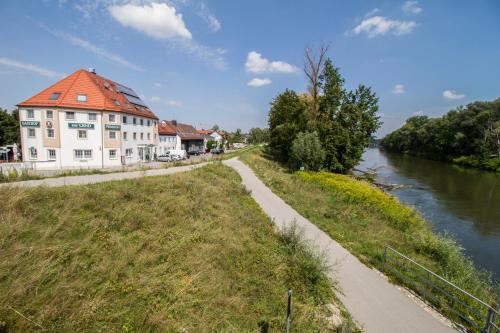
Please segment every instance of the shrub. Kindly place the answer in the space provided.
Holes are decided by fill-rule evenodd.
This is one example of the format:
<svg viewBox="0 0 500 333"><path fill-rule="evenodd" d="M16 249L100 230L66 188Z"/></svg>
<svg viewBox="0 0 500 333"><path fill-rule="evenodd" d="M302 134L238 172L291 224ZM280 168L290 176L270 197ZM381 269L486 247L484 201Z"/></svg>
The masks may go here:
<svg viewBox="0 0 500 333"><path fill-rule="evenodd" d="M293 142L291 150L290 161L291 168L298 169L303 168L306 170L316 171L322 168L325 158L325 152L321 145L317 132L301 132Z"/></svg>

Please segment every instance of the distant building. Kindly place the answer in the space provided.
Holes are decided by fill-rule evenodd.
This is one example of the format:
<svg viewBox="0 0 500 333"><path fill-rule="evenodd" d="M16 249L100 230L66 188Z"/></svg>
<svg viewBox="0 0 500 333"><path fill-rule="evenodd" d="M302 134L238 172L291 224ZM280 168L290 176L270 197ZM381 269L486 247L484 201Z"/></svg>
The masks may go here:
<svg viewBox="0 0 500 333"><path fill-rule="evenodd" d="M82 70L77 71L25 101L18 104L21 130L21 140L23 161L36 162L38 168L90 168L116 166L150 160L153 158L158 141L158 118L132 89L96 74L95 71Z"/></svg>
<svg viewBox="0 0 500 333"><path fill-rule="evenodd" d="M204 146L203 141L203 136L197 132L197 131L193 126L186 124L179 123L175 120L170 121L165 122L173 128L174 128L181 141L181 149L187 152L194 151L202 151Z"/></svg>
<svg viewBox="0 0 500 333"><path fill-rule="evenodd" d="M157 155L164 155L169 151L174 150L178 151L181 150L181 137L177 134L176 130L173 126L169 125L167 121L161 121L158 128L159 134L159 139Z"/></svg>
<svg viewBox="0 0 500 333"><path fill-rule="evenodd" d="M209 140L207 136L206 138L207 135L210 136L211 140L215 141L217 144L217 146L219 146L224 143L225 139L224 136L224 132L222 131L209 130L201 129L202 130L197 130L197 132L205 137L205 146L206 148L206 144Z"/></svg>

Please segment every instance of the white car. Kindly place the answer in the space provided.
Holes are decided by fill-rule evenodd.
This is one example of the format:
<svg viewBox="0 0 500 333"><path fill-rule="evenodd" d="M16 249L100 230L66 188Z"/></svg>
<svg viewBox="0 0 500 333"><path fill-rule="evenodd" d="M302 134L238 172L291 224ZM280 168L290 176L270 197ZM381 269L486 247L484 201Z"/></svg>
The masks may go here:
<svg viewBox="0 0 500 333"><path fill-rule="evenodd" d="M157 160L161 162L172 162L173 160L172 156L171 156L167 154L168 155L161 155L157 157Z"/></svg>

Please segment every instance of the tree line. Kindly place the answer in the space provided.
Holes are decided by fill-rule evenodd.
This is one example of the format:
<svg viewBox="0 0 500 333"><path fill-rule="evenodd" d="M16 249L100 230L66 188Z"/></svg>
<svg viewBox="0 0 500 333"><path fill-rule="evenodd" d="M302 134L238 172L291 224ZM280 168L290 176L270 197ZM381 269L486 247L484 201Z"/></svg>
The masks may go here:
<svg viewBox="0 0 500 333"><path fill-rule="evenodd" d="M416 116L408 118L402 127L384 137L380 145L387 150L401 153L405 153L432 159L451 161L465 166L476 167L500 172L500 98L490 102L476 102L452 110L440 118L430 118L426 116Z"/></svg>
<svg viewBox="0 0 500 333"><path fill-rule="evenodd" d="M16 110L9 112L5 109L0 108L0 146L7 145L15 143L20 144L20 136L19 119L18 110Z"/></svg>
<svg viewBox="0 0 500 333"><path fill-rule="evenodd" d="M292 90L288 89L276 96L271 103L268 122L269 126L269 151L273 157L295 169L303 168L310 170L325 170L344 173L350 170L360 161L362 153L371 141L374 133L381 124L377 115L378 107L378 99L370 87L360 85L351 92L344 87L345 82L339 70L327 56L328 47L321 46L316 53L306 48L304 72L308 80L309 85L307 93L299 94Z"/></svg>

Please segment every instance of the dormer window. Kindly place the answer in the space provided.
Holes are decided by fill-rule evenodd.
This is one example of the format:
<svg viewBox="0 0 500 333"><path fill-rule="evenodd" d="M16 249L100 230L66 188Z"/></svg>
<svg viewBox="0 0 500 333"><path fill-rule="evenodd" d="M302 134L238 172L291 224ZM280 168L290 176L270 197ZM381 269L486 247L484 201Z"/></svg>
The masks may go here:
<svg viewBox="0 0 500 333"><path fill-rule="evenodd" d="M120 101L114 100L114 104L117 106L118 106L122 105L118 102Z"/></svg>
<svg viewBox="0 0 500 333"><path fill-rule="evenodd" d="M83 94L78 94L77 97L77 102L87 102L87 95Z"/></svg>
<svg viewBox="0 0 500 333"><path fill-rule="evenodd" d="M56 100L60 97L61 93L59 92L56 92L52 93L52 94L49 99L52 100Z"/></svg>

